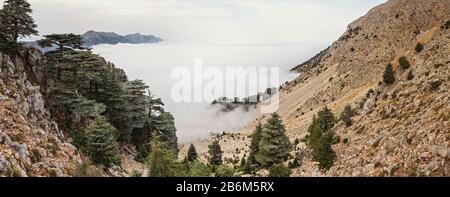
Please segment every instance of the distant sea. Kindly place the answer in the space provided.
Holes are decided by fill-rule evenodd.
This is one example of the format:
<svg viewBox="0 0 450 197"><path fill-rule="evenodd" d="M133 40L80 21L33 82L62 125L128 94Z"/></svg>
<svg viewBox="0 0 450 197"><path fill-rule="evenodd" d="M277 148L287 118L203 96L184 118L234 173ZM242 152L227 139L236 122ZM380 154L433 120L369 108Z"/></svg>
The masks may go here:
<svg viewBox="0 0 450 197"><path fill-rule="evenodd" d="M299 74L289 72L290 69L311 57L321 49L306 45L274 45L252 44L222 44L200 43L184 43L163 41L155 44L135 44L101 45L95 46L93 51L101 55L119 67L125 70L130 80L137 79L142 79L149 85L152 93L161 98L166 105L165 109L174 115L178 132L179 141L186 141L196 138L202 138L214 133L238 129L247 125L256 118L255 112L239 110L229 113L222 113L215 107L206 102L198 103L191 102L177 103L173 101L171 94L172 86L179 81L171 78L171 73L175 67L183 67L193 71L194 59L201 59L204 68L215 67L223 70L227 67L276 67L280 69L280 84L295 79ZM225 83L233 83L230 79Z"/></svg>

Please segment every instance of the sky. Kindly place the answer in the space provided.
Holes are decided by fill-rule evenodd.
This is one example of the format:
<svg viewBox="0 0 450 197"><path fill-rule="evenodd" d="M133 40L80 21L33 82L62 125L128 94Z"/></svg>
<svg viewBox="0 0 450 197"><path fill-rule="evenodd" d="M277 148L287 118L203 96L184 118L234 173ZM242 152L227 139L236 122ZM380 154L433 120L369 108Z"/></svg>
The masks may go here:
<svg viewBox="0 0 450 197"><path fill-rule="evenodd" d="M29 0L34 10L33 14L41 34L74 32L72 33L83 33L88 30L111 31L124 34L137 32L159 36L165 40L193 42L263 44L317 44L328 45L343 33L349 23L363 15L371 8L386 0Z"/></svg>

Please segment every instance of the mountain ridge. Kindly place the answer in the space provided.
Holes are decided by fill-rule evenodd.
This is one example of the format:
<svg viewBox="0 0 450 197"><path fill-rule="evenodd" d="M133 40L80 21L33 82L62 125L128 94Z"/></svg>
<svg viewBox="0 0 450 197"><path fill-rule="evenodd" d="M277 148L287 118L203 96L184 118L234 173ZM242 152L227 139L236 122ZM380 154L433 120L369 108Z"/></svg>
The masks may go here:
<svg viewBox="0 0 450 197"><path fill-rule="evenodd" d="M390 0L370 10L366 15L349 24L344 34L322 52L294 69L302 73L298 78L285 84L280 92L280 107L277 112L282 118L291 141L303 139L307 133L307 129L315 114L325 106L329 108L337 115L349 104L356 112L353 126L346 127L340 120L333 130L342 139L333 148L337 155L336 164L327 171L320 170L311 157L311 153L304 143L296 144L294 154L303 156L300 167L293 169L293 176L449 176L450 141L450 101L448 97L450 61L449 28L444 24L450 24L450 2L439 0L426 1L412 0ZM249 136L258 122L267 120L267 115L261 115L254 123L243 129L219 138L226 160L236 160L249 153ZM388 63L393 65L396 80L395 84L384 84L382 75ZM207 157L207 146L210 142L206 140L195 143L201 155ZM404 56L412 64L410 69L401 69L399 59ZM419 43L423 45L425 50L418 52L414 49ZM414 77L408 78L409 72Z"/></svg>
<svg viewBox="0 0 450 197"><path fill-rule="evenodd" d="M116 33L112 32L104 32L91 30L81 35L86 46L90 47L95 45L102 44L111 44L113 45L121 43L139 44L144 43L155 43L160 42L163 40L162 39L153 35L143 35L139 33L130 34L124 35L120 35Z"/></svg>

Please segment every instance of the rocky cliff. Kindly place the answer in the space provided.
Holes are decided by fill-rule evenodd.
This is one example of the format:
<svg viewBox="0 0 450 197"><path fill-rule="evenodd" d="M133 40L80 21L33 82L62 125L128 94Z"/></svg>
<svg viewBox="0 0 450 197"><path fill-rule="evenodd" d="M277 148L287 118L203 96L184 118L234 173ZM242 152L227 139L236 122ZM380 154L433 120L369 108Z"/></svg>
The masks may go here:
<svg viewBox="0 0 450 197"><path fill-rule="evenodd" d="M59 130L57 124L50 120L50 113L46 110L39 84L39 65L41 62L41 54L36 50L29 49L16 56L9 56L4 54L0 54L0 176L14 176L18 177L33 176L69 176L76 164L80 162L80 158L75 147L70 144L65 142L63 132Z"/></svg>
<svg viewBox="0 0 450 197"><path fill-rule="evenodd" d="M346 128L341 121L334 129L341 138L341 142L333 147L338 157L333 167L328 171L321 171L315 162L311 161L309 150L301 143L295 147L294 153L302 155L303 161L301 166L293 171L295 176L449 176L450 143L450 102L449 98L450 78L450 1L444 0L391 0L374 8L365 15L349 25L347 31L328 48L295 69L302 73L299 78L286 84L280 94L280 106L278 113L282 116L291 140L302 139L306 134L306 129L311 122L313 116L326 105L338 116L346 105L351 105L357 114L353 119L353 126ZM235 134L222 137L221 143L225 150L225 157L240 158L244 153L248 153L248 136L255 126L251 125ZM383 83L383 72L389 63L394 65L396 81L392 86ZM412 66L408 69L404 69L399 66L399 60L402 55L406 57ZM419 42L424 45L424 50L419 52L414 49ZM203 150L207 142L198 142L199 149ZM414 78L408 77L410 71ZM264 114L259 119L264 120ZM200 152L205 155L207 151Z"/></svg>

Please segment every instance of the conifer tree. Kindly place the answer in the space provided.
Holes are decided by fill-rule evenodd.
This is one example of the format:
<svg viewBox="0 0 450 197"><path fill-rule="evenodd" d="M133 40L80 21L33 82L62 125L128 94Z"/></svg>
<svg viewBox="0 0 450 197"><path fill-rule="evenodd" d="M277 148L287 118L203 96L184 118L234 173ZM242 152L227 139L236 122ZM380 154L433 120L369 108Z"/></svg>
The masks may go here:
<svg viewBox="0 0 450 197"><path fill-rule="evenodd" d="M393 84L395 81L395 77L392 64L388 64L385 70L383 77L383 81L388 84Z"/></svg>
<svg viewBox="0 0 450 197"><path fill-rule="evenodd" d="M148 101L145 94L148 87L142 80L133 80L135 81L130 81L125 83L125 87L124 87L127 93L127 96L130 107L131 116L132 128L142 128L144 127L146 122L148 122Z"/></svg>
<svg viewBox="0 0 450 197"><path fill-rule="evenodd" d="M352 118L354 114L354 112L350 105L347 105L344 109L341 114L341 120L345 123L347 127L351 126L353 123Z"/></svg>
<svg viewBox="0 0 450 197"><path fill-rule="evenodd" d="M308 130L309 134L310 133L307 139L307 143L308 147L310 147L313 151L317 146L318 142L319 143L320 138L321 138L323 133L321 129L320 124L316 121L314 121L310 126Z"/></svg>
<svg viewBox="0 0 450 197"><path fill-rule="evenodd" d="M222 156L223 152L221 149L221 147L218 140L217 140L208 146L209 150L208 152L210 156L209 160L209 164L212 166L218 166L222 164L223 163Z"/></svg>
<svg viewBox="0 0 450 197"><path fill-rule="evenodd" d="M147 159L148 171L148 176L151 177L174 177L179 175L180 171L180 170L176 162L176 155L171 151L164 149L162 144L156 136L152 141L151 144L151 151Z"/></svg>
<svg viewBox="0 0 450 197"><path fill-rule="evenodd" d="M173 116L168 112L162 112L158 117L158 121L156 126L158 131L160 140L164 143L165 147L166 148L172 151L177 154L178 152L178 146L177 141L176 130Z"/></svg>
<svg viewBox="0 0 450 197"><path fill-rule="evenodd" d="M328 132L324 133L315 146L313 150L313 156L314 160L319 162L319 167L326 170L330 169L333 165L336 158L336 155L332 148L332 144L334 140L334 133L330 131L331 132Z"/></svg>
<svg viewBox="0 0 450 197"><path fill-rule="evenodd" d="M334 126L336 122L336 119L334 115L331 110L327 107L323 108L318 114L318 118L317 120L319 125L320 125L323 132L327 132L331 130Z"/></svg>
<svg viewBox="0 0 450 197"><path fill-rule="evenodd" d="M61 50L68 49L76 49L81 50L86 49L83 45L82 37L83 36L70 33L71 34L58 34L44 35L45 39L38 41L38 44L43 47L51 47L55 45L58 46L58 50L63 51Z"/></svg>
<svg viewBox="0 0 450 197"><path fill-rule="evenodd" d="M164 104L161 99L157 98L147 89L148 95L144 95L145 102L144 102L146 113L145 119L142 119L144 127L140 128L134 128L132 136L133 142L136 146L139 151L138 159L147 157L151 137L153 133L157 133L159 137L161 133L158 130L158 126L161 126L162 123L166 125L165 127L169 129L163 132L172 133L176 130L174 125L169 122L173 122L170 117L166 113L166 119L159 116L165 112L163 108ZM142 107L133 103L130 103L131 111L136 109L143 111ZM136 95L137 101L141 102L142 96ZM137 113L132 112L131 115L135 114L138 115ZM172 149L177 152L176 148ZM163 123L164 120L167 123ZM172 143L173 148L174 147Z"/></svg>
<svg viewBox="0 0 450 197"><path fill-rule="evenodd" d="M284 162L287 160L292 147L292 145L289 140L285 133L285 128L279 115L275 113L272 116L264 126L261 135L261 139L259 145L259 150L256 156L256 161L263 167L269 167L275 164L279 164Z"/></svg>
<svg viewBox="0 0 450 197"><path fill-rule="evenodd" d="M251 167L257 165L256 156L258 154L259 150L259 144L261 139L261 135L263 128L261 123L259 122L251 136L250 153L248 159L248 165Z"/></svg>
<svg viewBox="0 0 450 197"><path fill-rule="evenodd" d="M331 130L325 131L325 132L321 129L325 127L322 127L319 122L318 119L314 118L313 123L309 126L308 131L309 134L307 138L307 145L312 151L313 160L319 162L319 168L327 170L333 165L335 158L336 160L336 155L332 148L332 144L336 143L336 139L334 132Z"/></svg>
<svg viewBox="0 0 450 197"><path fill-rule="evenodd" d="M247 166L247 160L245 156L244 154L244 158L243 156L240 162L240 168L245 170L243 171L247 171L245 169Z"/></svg>
<svg viewBox="0 0 450 197"><path fill-rule="evenodd" d="M6 0L4 3L2 12L0 12L0 24L1 26L0 31L7 37L9 41L17 43L19 37L20 38L27 37L31 35L37 35L38 31L36 30L37 26L34 21L34 20L30 15L33 11L30 4L25 0Z"/></svg>
<svg viewBox="0 0 450 197"><path fill-rule="evenodd" d="M106 118L102 117L103 116L99 116L84 130L87 135L88 147L88 152L91 158L94 163L103 165L109 167L112 165L120 165L121 163L119 153L119 146L114 135L116 131L112 125L107 122Z"/></svg>
<svg viewBox="0 0 450 197"><path fill-rule="evenodd" d="M121 82L116 78L115 73L113 68L111 71L102 73L102 81L99 85L100 90L101 89L99 97L100 97L100 101L106 105L106 116L111 124L116 128L118 133L116 135L119 141L124 142L131 142L132 131L131 122L131 114L129 104L126 96L126 92L122 86Z"/></svg>
<svg viewBox="0 0 450 197"><path fill-rule="evenodd" d="M197 160L198 156L197 152L196 151L195 146L192 144L191 144L188 150L186 159L187 159L188 162L193 162L193 161Z"/></svg>

